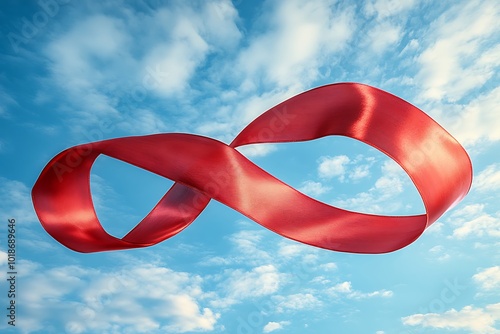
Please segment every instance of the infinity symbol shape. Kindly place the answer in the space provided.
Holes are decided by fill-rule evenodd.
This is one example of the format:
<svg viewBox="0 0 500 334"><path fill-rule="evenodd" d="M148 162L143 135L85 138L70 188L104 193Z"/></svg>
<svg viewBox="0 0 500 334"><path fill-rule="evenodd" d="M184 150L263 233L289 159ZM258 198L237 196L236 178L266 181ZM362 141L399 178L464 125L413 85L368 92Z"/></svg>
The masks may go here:
<svg viewBox="0 0 500 334"><path fill-rule="evenodd" d="M359 253L384 253L399 249L413 242L448 209L460 201L469 191L472 180L472 167L470 159L463 147L445 130L422 111L402 99L376 88L356 83L338 83L313 89L286 100L262 114L241 131L230 145L203 136L173 133L112 139L75 146L60 153L47 164L32 189L33 205L42 225L49 234L68 248L81 252L93 252L144 247L156 244L182 231L202 212L212 198L234 209L263 226L285 237L310 245L336 251ZM387 154L405 170L415 185L424 203L426 214L406 216L388 216L358 213L337 208L308 197L261 169L237 151L236 147L250 144L306 141L329 135L338 135L357 139ZM92 164L100 154L118 159L175 181L171 188L145 218L123 238L117 238L108 234L101 225L94 210L89 181Z"/></svg>

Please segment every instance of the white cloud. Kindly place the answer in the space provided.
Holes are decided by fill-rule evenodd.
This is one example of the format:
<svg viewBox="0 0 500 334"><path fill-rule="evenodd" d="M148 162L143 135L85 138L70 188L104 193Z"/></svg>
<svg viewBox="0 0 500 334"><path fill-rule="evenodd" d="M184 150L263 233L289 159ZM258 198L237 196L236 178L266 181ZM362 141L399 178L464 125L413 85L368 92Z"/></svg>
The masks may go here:
<svg viewBox="0 0 500 334"><path fill-rule="evenodd" d="M388 193L397 194L401 193L403 190L402 180L397 176L391 175L389 176L383 176L376 180L375 185L375 189L376 189L386 194Z"/></svg>
<svg viewBox="0 0 500 334"><path fill-rule="evenodd" d="M453 309L441 314L436 313L416 314L402 318L402 320L405 325L416 326L421 326L427 328L454 330L466 330L474 334L498 334L500 330L495 327L495 323L500 321L500 303L498 304L492 304L482 308L475 308L472 306L467 306L459 311Z"/></svg>
<svg viewBox="0 0 500 334"><path fill-rule="evenodd" d="M372 187L367 191L361 192L350 198L346 199L337 199L331 203L336 206L351 210L355 210L372 213L390 213L399 210L403 210L400 195L404 189L413 186L413 193L407 190L407 196L417 195L416 190L410 180L401 167L391 160L387 160L381 165L382 176L377 179Z"/></svg>
<svg viewBox="0 0 500 334"><path fill-rule="evenodd" d="M157 114L152 111L145 109L138 109L133 111L130 115L124 115L123 119L124 121L119 124L119 128L127 132L132 133L136 135L145 134L152 134L157 133L168 132L170 129L165 123L161 116Z"/></svg>
<svg viewBox="0 0 500 334"><path fill-rule="evenodd" d="M443 116L444 123L449 124L450 131L459 141L465 145L469 145L479 143L483 140L492 141L496 141L500 140L500 134L498 130L500 127L500 119L495 111L500 102L500 86L480 95L465 106L451 107L451 109L457 109L455 113ZM448 107L446 104L443 109ZM500 56L496 58L500 59Z"/></svg>
<svg viewBox="0 0 500 334"><path fill-rule="evenodd" d="M391 46L397 44L401 40L402 34L402 29L398 26L395 25L388 22L383 22L370 29L366 36L365 44L375 53L382 53Z"/></svg>
<svg viewBox="0 0 500 334"><path fill-rule="evenodd" d="M385 160L381 168L381 169L384 174L399 175L404 175L405 173L404 171L395 161L391 160Z"/></svg>
<svg viewBox="0 0 500 334"><path fill-rule="evenodd" d="M330 292L341 293L348 293L352 291L351 282L346 281L346 282L341 283L337 284L333 287L329 289Z"/></svg>
<svg viewBox="0 0 500 334"><path fill-rule="evenodd" d="M269 231L259 230L246 230L244 229L231 235L229 239L232 244L231 254L222 257L218 256L203 259L202 265L233 265L238 264L242 266L265 267L271 264L280 265L278 264L287 263L292 259L295 264L297 259L300 259L301 263L306 263L310 264L315 262L317 258L316 254L318 249L286 239L282 239L273 243L271 248L269 248ZM248 224L244 222L245 227L255 224Z"/></svg>
<svg viewBox="0 0 500 334"><path fill-rule="evenodd" d="M0 117L4 118L8 118L12 115L8 111L7 107L14 106L18 106L18 104L16 100L11 96L7 93L2 85L0 85Z"/></svg>
<svg viewBox="0 0 500 334"><path fill-rule="evenodd" d="M365 13L370 16L376 15L378 19L384 19L388 17L399 15L404 12L409 10L416 5L417 1L413 0L370 0L366 2L364 9Z"/></svg>
<svg viewBox="0 0 500 334"><path fill-rule="evenodd" d="M327 0L318 0L308 1L292 0L283 2L277 2L269 1L265 3L265 24L267 32L252 38L248 47L240 55L237 68L244 72L244 76L259 82L261 77L266 83L275 84L283 87L300 84L306 85L319 77L319 68L330 55L342 49L353 34L353 10L342 10L337 8L335 1Z"/></svg>
<svg viewBox="0 0 500 334"><path fill-rule="evenodd" d="M345 296L350 299L362 299L375 297L379 297L388 298L393 296L393 292L389 290L384 289L371 292L363 292L353 289L350 281L344 281L346 282L339 283L327 289L326 292L331 295L336 296Z"/></svg>
<svg viewBox="0 0 500 334"><path fill-rule="evenodd" d="M454 230L453 232L453 236L461 239L471 235L474 235L480 237L485 236L500 237L500 217L496 216L492 216L486 213L464 223L461 227Z"/></svg>
<svg viewBox="0 0 500 334"><path fill-rule="evenodd" d="M20 295L20 301L24 306L23 318L19 322L20 329L26 332L35 331L55 322L65 327L66 331L70 333L117 331L115 332L158 333L170 332L175 333L213 330L219 316L208 308L200 308L198 299L203 299L204 293L201 288L202 280L199 276L181 272L176 272L164 267L139 263L132 267L120 268L105 271L75 266L58 267L27 272L21 288L31 293ZM56 319L53 314L59 314Z"/></svg>
<svg viewBox="0 0 500 334"><path fill-rule="evenodd" d="M423 88L422 94L425 99L457 101L470 91L477 87L481 87L495 72L494 68L500 64L500 59L498 55L500 48L490 41L489 37L499 32L500 28L497 23L500 19L500 4L496 2L486 2L479 0L458 3L449 9L431 25L430 29L435 35L435 42L428 47L418 58L421 68L417 76Z"/></svg>
<svg viewBox="0 0 500 334"><path fill-rule="evenodd" d="M100 212L106 212L111 210L107 207L105 203L108 203L116 199L118 195L114 189L109 185L105 179L94 173L91 173L90 179L91 193L93 205L97 212L98 216Z"/></svg>
<svg viewBox="0 0 500 334"><path fill-rule="evenodd" d="M437 245L428 250L431 255L432 255L433 259L435 259L439 261L444 261L449 259L450 257L450 255L444 251L444 247L441 245Z"/></svg>
<svg viewBox="0 0 500 334"><path fill-rule="evenodd" d="M286 326L290 324L290 322L286 321L283 321L279 322L269 322L265 325L263 329L263 333L269 333L278 330L283 329L285 325Z"/></svg>
<svg viewBox="0 0 500 334"><path fill-rule="evenodd" d="M225 284L230 292L230 296L236 298L245 298L268 295L277 291L280 285L282 277L276 268L272 265L263 266L257 267L247 272L240 270L233 271Z"/></svg>
<svg viewBox="0 0 500 334"><path fill-rule="evenodd" d="M29 223L38 221L32 206L31 200L30 189L23 183L15 180L11 180L1 177L0 178L0 187L2 190L0 193L0 206L2 213L10 218L14 218L19 223Z"/></svg>
<svg viewBox="0 0 500 334"><path fill-rule="evenodd" d="M280 273L274 265L265 265L254 268L248 272L241 269L227 270L225 272L226 279L220 284L220 288L224 295L225 296L212 302L212 306L225 308L234 304L241 303L246 299L270 295L278 291L284 279L284 275Z"/></svg>
<svg viewBox="0 0 500 334"><path fill-rule="evenodd" d="M499 248L500 248L500 242L474 242L474 249L486 249L495 250Z"/></svg>
<svg viewBox="0 0 500 334"><path fill-rule="evenodd" d="M206 265L226 266L237 264L243 266L249 266L258 267L268 265L272 263L279 263L274 255L279 254L279 259L287 261L298 256L305 260L309 254L316 251L310 247L287 240L283 240L274 244L275 248L271 251L268 242L266 242L269 231L257 230L246 230L244 229L231 235L229 239L232 245L231 254L224 256L218 256L206 258L199 264ZM255 224L244 221L239 224L246 228Z"/></svg>
<svg viewBox="0 0 500 334"><path fill-rule="evenodd" d="M184 18L179 18L177 24L173 29L174 41L158 45L151 49L145 57L142 65L144 77L148 74L148 70L154 72L154 83L150 86L152 90L160 96L169 96L184 90L198 65L202 62L209 50L209 46L206 41L202 38L191 20ZM169 12L164 19L161 11L156 18L167 22L172 19L176 20L174 14Z"/></svg>
<svg viewBox="0 0 500 334"><path fill-rule="evenodd" d="M488 166L475 177L473 181L473 185L474 189L481 191L495 191L500 190L500 164L493 164Z"/></svg>
<svg viewBox="0 0 500 334"><path fill-rule="evenodd" d="M444 224L442 222L436 221L438 222L434 222L429 228L426 229L427 233L434 233L438 234L442 232Z"/></svg>
<svg viewBox="0 0 500 334"><path fill-rule="evenodd" d="M354 169L350 172L349 173L349 179L354 180L352 181L357 181L364 178L368 177L370 174L370 165L361 165L354 167Z"/></svg>
<svg viewBox="0 0 500 334"><path fill-rule="evenodd" d="M360 44L360 49L367 49L358 53L358 63L365 64L373 61L374 56L382 54L387 51L392 50L394 55L395 49L402 40L406 30L403 29L402 22L406 21L408 11L413 8L416 3L414 0L401 1L393 0L367 0L363 8L365 14L367 18L376 17L362 31L362 40ZM398 83L402 82L401 78L397 78ZM409 77L404 80L408 81Z"/></svg>
<svg viewBox="0 0 500 334"><path fill-rule="evenodd" d="M331 281L324 276L317 276L310 280L311 283L318 283L324 285L331 283Z"/></svg>
<svg viewBox="0 0 500 334"><path fill-rule="evenodd" d="M102 15L94 15L78 21L64 33L49 44L46 49L46 54L51 62L49 66L53 80L59 87L69 93L69 97L74 103L79 105L80 110L90 109L92 112L82 112L86 115L82 120L96 122L103 116L111 116L116 117L118 113L115 108L115 102L100 89L101 85L116 81L118 73L112 73L119 70L118 64L125 65L131 60L122 53L129 41L123 22L115 18ZM99 62L107 64L103 69L97 67L95 63Z"/></svg>
<svg viewBox="0 0 500 334"><path fill-rule="evenodd" d="M8 257L6 252L0 250L0 265L2 265L2 266L7 263Z"/></svg>
<svg viewBox="0 0 500 334"><path fill-rule="evenodd" d="M327 193L331 188L332 187L324 186L321 182L317 182L309 180L304 182L303 182L301 186L297 189L307 195L312 196L318 196Z"/></svg>
<svg viewBox="0 0 500 334"><path fill-rule="evenodd" d="M217 256L212 257L203 259L200 263L200 265L206 266L210 266L214 265L215 266L226 266L231 264L232 263L232 259L229 259L225 257Z"/></svg>
<svg viewBox="0 0 500 334"><path fill-rule="evenodd" d="M276 311L279 313L298 310L314 309L322 306L322 302L311 293L301 293L285 296L277 296L273 299L276 303Z"/></svg>
<svg viewBox="0 0 500 334"><path fill-rule="evenodd" d="M120 20L104 15L95 15L80 20L62 35L49 44L47 48L47 54L53 62L51 68L56 79L72 88L81 88L83 89L91 87L91 81L100 81L106 79L91 66L90 59L94 57L103 61L115 58L123 49L128 41L128 37Z"/></svg>
<svg viewBox="0 0 500 334"><path fill-rule="evenodd" d="M406 45L403 49L400 54L401 57L409 52L413 52L418 49L420 45L417 39L411 39ZM414 83L413 78L406 76L401 77L392 79L393 81L400 82L407 85L410 85Z"/></svg>
<svg viewBox="0 0 500 334"><path fill-rule="evenodd" d="M247 157L251 158L254 157L263 157L277 150L277 146L270 144L257 144L253 145L247 145L240 147L237 148L237 150Z"/></svg>
<svg viewBox="0 0 500 334"><path fill-rule="evenodd" d="M154 72L153 83L149 88L158 95L167 97L181 92L186 89L197 68L202 64L208 54L221 48L230 49L239 41L241 34L235 23L238 17L237 12L229 0L207 2L199 6L185 2L178 2L176 6L161 9L155 12L151 19L150 29L160 34L162 42L149 45L147 52L141 60L141 79Z"/></svg>
<svg viewBox="0 0 500 334"><path fill-rule="evenodd" d="M198 22L202 27L200 28L201 34L211 41L211 45L222 48L227 49L236 45L242 37L242 34L237 26L237 21L239 20L238 13L231 0L221 0L206 3L203 9L204 13L201 17Z"/></svg>
<svg viewBox="0 0 500 334"><path fill-rule="evenodd" d="M255 230L242 230L232 235L230 239L236 248L236 260L241 260L241 262L252 265L258 265L270 263L272 258L269 253L263 250L264 246L260 243L263 237L263 232Z"/></svg>
<svg viewBox="0 0 500 334"><path fill-rule="evenodd" d="M208 114L206 120L202 120L197 128L201 134L205 134L225 142L231 142L240 131L258 116L276 105L299 92L296 88L273 89L262 93L255 91L255 87L251 87L246 90L233 94L226 100L217 102L209 108L216 110L215 114ZM247 145L239 147L236 149L248 157L262 157L277 150L277 146L273 144L263 143L264 144ZM264 137L263 141L268 138Z"/></svg>
<svg viewBox="0 0 500 334"><path fill-rule="evenodd" d="M470 236L476 236L481 237L483 236L500 237L500 217L498 213L496 215L492 215L484 211L486 205L482 204L472 204L466 206L459 210L454 211L448 220L458 227L453 230L453 237L460 239Z"/></svg>
<svg viewBox="0 0 500 334"><path fill-rule="evenodd" d="M455 210L451 216L453 218L457 217L460 218L468 218L476 216L482 213L484 210L485 205L477 203L478 204L470 204L463 207L459 209Z"/></svg>
<svg viewBox="0 0 500 334"><path fill-rule="evenodd" d="M312 247L307 245L301 244L295 242L293 243L287 240L288 241L284 241L280 242L278 252L279 255L286 258L290 258L300 256L304 257L304 253L309 252L314 252L315 250L310 248Z"/></svg>
<svg viewBox="0 0 500 334"><path fill-rule="evenodd" d="M229 0L207 2L194 8L194 4L179 2L173 6L160 8L149 12L144 16L140 12L126 11L116 11L117 17L95 15L80 20L49 46L48 53L54 64L54 74L67 85L66 76L77 79L69 83L69 88L87 88L97 83L109 82L105 75L116 78L126 74L127 80L137 80L137 84L141 85L161 95L171 95L185 88L195 69L204 59L208 53L221 46L230 47L239 41L241 34L235 23L239 16ZM99 68L93 57L97 57L110 62L111 71ZM142 47L136 54L134 49L136 45ZM132 41L140 35L141 41ZM127 73L120 73L124 68L128 69ZM123 69L112 64L117 62Z"/></svg>
<svg viewBox="0 0 500 334"><path fill-rule="evenodd" d="M331 157L327 156L323 156L319 158L318 173L321 178L329 179L337 177L342 181L344 180L344 176L346 172L346 165L351 161L348 156L342 155Z"/></svg>
<svg viewBox="0 0 500 334"><path fill-rule="evenodd" d="M487 268L474 275L473 279L477 285L478 284L481 290L486 291L496 292L500 291L500 266L495 266L493 267Z"/></svg>
<svg viewBox="0 0 500 334"><path fill-rule="evenodd" d="M333 271L337 269L338 269L338 267L335 263L331 262L327 263L325 263L320 265L319 267L321 270L328 271Z"/></svg>
<svg viewBox="0 0 500 334"><path fill-rule="evenodd" d="M438 253L443 251L443 246L439 245L437 246L435 246L430 249L429 248L429 252L434 253Z"/></svg>
<svg viewBox="0 0 500 334"><path fill-rule="evenodd" d="M236 24L238 15L230 0L216 0L198 5L190 2L177 2L168 7L150 8L143 12L135 11L125 6L115 11L113 16L100 14L88 15L81 10L79 19L71 22L46 46L45 53L49 60L50 78L54 84L64 92L72 107L66 109L67 117L74 122L73 126L83 132L86 127L106 119L112 120L120 130L138 132L154 132L165 131L166 127L159 115L150 110L133 109L149 96L167 98L173 95L178 96L190 91L190 82L197 69L206 59L209 54L233 48L240 40L241 34ZM94 12L99 12L99 4L94 8Z"/></svg>
<svg viewBox="0 0 500 334"><path fill-rule="evenodd" d="M8 261L8 257L7 253L1 250L0 251L0 266L2 266L2 268L6 268L8 267L4 265L6 265ZM0 280L3 282L6 278L6 270L0 272Z"/></svg>
<svg viewBox="0 0 500 334"><path fill-rule="evenodd" d="M18 263L17 268L20 273L22 273L23 279L19 281L19 289L25 289L25 291L30 291L30 294L19 294L19 302L26 306L24 312L19 315L19 327L21 331L29 333L34 331L41 330L48 321L50 321L50 312L60 314L59 320L63 324L72 318L70 307L77 305L77 302L71 301L66 297L70 294L77 291L84 286L81 276L84 270L77 266L68 266L55 268L44 270L38 264L28 261L22 263ZM32 271L33 267L38 270Z"/></svg>

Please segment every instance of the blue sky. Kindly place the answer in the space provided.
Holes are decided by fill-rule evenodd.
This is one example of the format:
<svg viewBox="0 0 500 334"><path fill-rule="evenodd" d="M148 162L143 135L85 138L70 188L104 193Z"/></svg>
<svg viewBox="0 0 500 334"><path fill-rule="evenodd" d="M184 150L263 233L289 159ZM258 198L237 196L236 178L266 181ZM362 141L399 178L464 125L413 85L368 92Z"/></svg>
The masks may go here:
<svg viewBox="0 0 500 334"><path fill-rule="evenodd" d="M26 333L341 333L396 334L437 333L475 334L500 333L500 211L497 203L500 189L500 119L499 115L500 3L494 0L443 1L391 0L339 1L322 0L252 1L82 1L58 0L24 1L4 0L0 5L0 206L1 218L0 263L6 268L7 218L16 218L18 266L17 326L13 331L2 314L0 332ZM114 137L167 132L184 132L205 135L229 143L242 128L262 112L289 97L318 85L347 81L361 82L384 89L418 106L450 131L468 150L474 166L474 185L465 200L448 212L411 245L394 253L379 255L346 254L313 248L282 238L214 200L197 220L182 233L156 246L139 250L85 254L70 251L52 239L40 226L31 204L30 190L44 165L57 153L73 145ZM332 137L305 143L262 145L241 149L256 164L305 193L324 202L352 210L393 215L423 213L423 204L407 175L383 154L355 140ZM173 182L109 158L99 157L92 170L91 183L97 213L108 232L123 237L156 203ZM1 269L0 308L7 305L6 269Z"/></svg>

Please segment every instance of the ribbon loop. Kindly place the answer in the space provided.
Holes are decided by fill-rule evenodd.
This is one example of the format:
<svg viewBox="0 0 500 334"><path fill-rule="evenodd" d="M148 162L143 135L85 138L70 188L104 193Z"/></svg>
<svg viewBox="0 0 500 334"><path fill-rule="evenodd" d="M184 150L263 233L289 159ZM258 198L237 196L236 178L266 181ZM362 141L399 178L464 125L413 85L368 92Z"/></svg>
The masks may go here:
<svg viewBox="0 0 500 334"><path fill-rule="evenodd" d="M472 181L472 167L468 155L458 142L438 124L418 108L397 97L373 87L355 83L342 83L320 87L295 96L268 110L243 129L230 145L205 137L188 134L162 134L112 139L76 146L60 153L49 162L34 185L32 194L35 210L45 230L65 246L80 252L90 252L151 246L178 233L196 219L212 198L236 210L265 227L285 237L318 247L338 251L360 253L385 253L404 247L418 238L424 230L467 194ZM409 216L385 216L359 213L336 208L310 198L261 169L237 151L236 147L250 144L306 141L329 135L338 135L357 139L380 150L396 161L409 175L422 198L426 210L426 214ZM146 217L121 240L105 233L96 215L91 198L89 181L91 166L101 153L168 178L176 182Z"/></svg>

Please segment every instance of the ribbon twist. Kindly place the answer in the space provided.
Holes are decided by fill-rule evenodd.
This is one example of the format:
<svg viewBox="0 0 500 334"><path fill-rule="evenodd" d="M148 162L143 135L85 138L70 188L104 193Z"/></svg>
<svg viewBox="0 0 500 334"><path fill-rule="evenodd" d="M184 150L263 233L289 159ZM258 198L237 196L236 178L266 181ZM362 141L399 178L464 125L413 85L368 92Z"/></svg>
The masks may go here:
<svg viewBox="0 0 500 334"><path fill-rule="evenodd" d="M458 142L438 124L418 108L393 95L370 86L354 83L339 83L316 88L293 97L268 110L252 122L228 145L216 140L196 135L173 133L111 139L72 147L56 155L42 171L32 190L33 204L40 221L47 232L66 247L81 252L94 252L151 246L173 236L188 226L203 210L212 198L232 208L265 227L285 237L314 246L336 251L360 253L384 253L399 249L413 242L448 209L459 201L467 194L472 182L472 166L468 155ZM264 171L237 151L236 147L250 144L306 141L330 135L338 135L353 138L372 146L388 155L407 172L422 198L426 213L421 215L401 216L388 216L358 213L337 208L308 197ZM91 166L100 154L118 159L175 181L176 182L145 218L123 238L117 238L108 234L101 225L94 210L89 183Z"/></svg>

